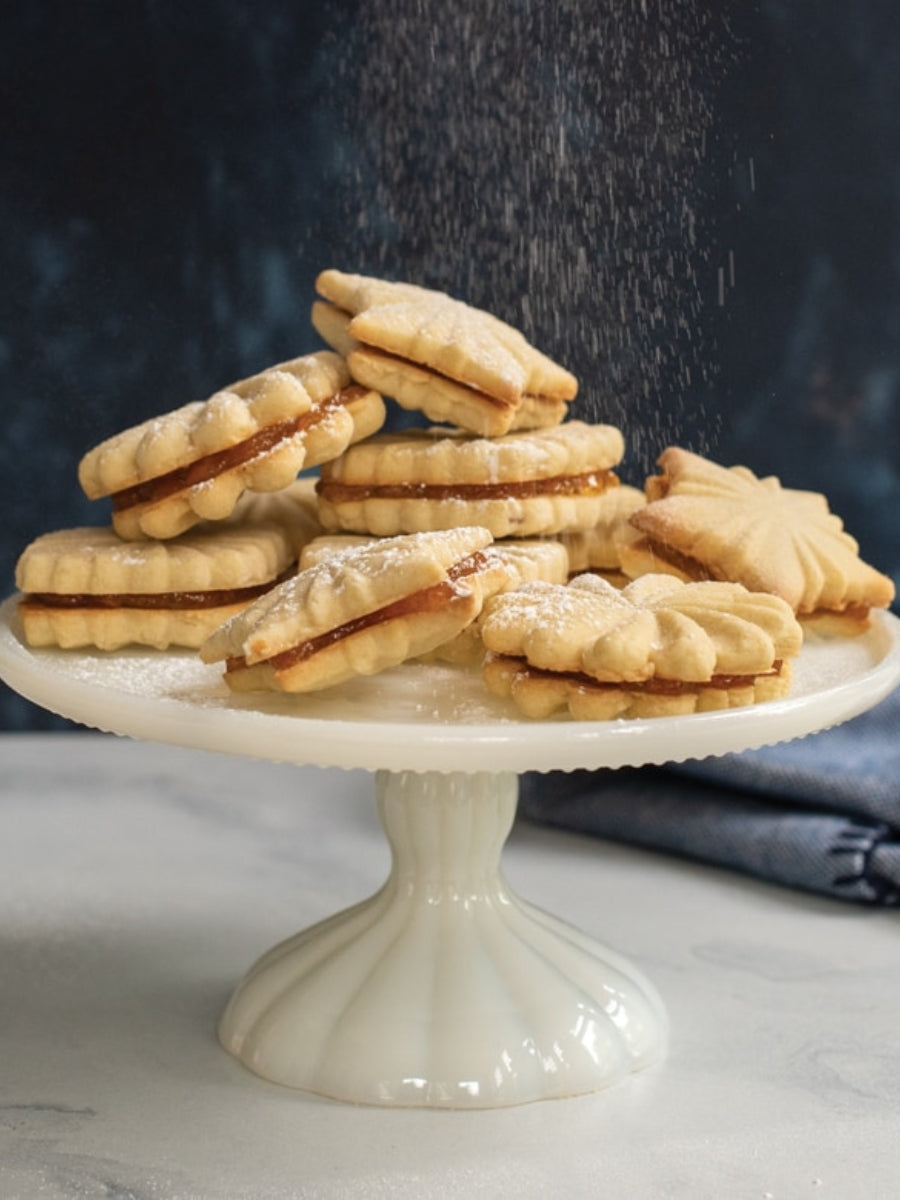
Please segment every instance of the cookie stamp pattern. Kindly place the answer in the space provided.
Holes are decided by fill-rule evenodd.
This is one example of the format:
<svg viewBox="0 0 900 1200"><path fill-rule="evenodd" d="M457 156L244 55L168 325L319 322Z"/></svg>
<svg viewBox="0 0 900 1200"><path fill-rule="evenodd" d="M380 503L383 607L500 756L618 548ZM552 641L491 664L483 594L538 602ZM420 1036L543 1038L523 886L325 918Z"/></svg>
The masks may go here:
<svg viewBox="0 0 900 1200"><path fill-rule="evenodd" d="M324 299L313 306L313 322L322 337L346 356L353 379L394 399L403 408L424 413L431 421L451 424L483 436L496 437L515 429L539 428L560 423L579 387L573 375L529 343L521 332L487 312L431 289L330 270L320 273L315 286Z"/></svg>
<svg viewBox="0 0 900 1200"><path fill-rule="evenodd" d="M302 470L341 453L348 445L379 430L386 415L380 395L353 384L344 360L330 350L282 363L221 390L207 400L196 401L115 435L86 454L79 465L79 482L89 499L111 496L114 528L123 539L174 538L202 520L222 520L230 515L245 489L268 493L288 486Z"/></svg>
<svg viewBox="0 0 900 1200"><path fill-rule="evenodd" d="M739 584L712 582L684 583L669 575L647 575L619 590L597 575L581 575L565 586L534 583L489 600L480 627L488 653L483 676L492 693L511 698L526 717L543 719L565 709L576 719L600 720L618 717L654 717L741 706L786 695L790 686L790 661L800 650L803 632L787 602L770 594L750 592Z"/></svg>
<svg viewBox="0 0 900 1200"><path fill-rule="evenodd" d="M479 524L489 529L495 538L526 537L589 529L597 523L602 511L601 497L620 483L614 471L624 452L624 439L617 427L570 421L559 426L489 439L438 429L381 434L349 448L341 457L323 465L319 485L319 514L325 529L385 536Z"/></svg>
<svg viewBox="0 0 900 1200"><path fill-rule="evenodd" d="M508 591L534 580L556 583L566 583L569 571L568 555L561 542L551 539L507 539L494 542L491 552L504 567L505 576L497 591ZM419 660L437 661L463 667L472 667L480 664L484 653L477 617L460 634L423 655L418 656ZM378 541L373 535L327 534L312 539L301 551L300 569L334 558L348 550Z"/></svg>
<svg viewBox="0 0 900 1200"><path fill-rule="evenodd" d="M771 592L784 598L804 621L824 631L854 633L866 628L871 607L888 607L895 596L893 582L860 559L858 543L844 528L841 519L830 511L825 495L787 488L774 476L760 478L744 466L725 467L678 447L670 447L659 457L660 474L646 480L647 505L633 514L629 522L638 534L620 547L625 572L633 577L645 571L669 571L683 579L709 578L741 582L751 590Z"/></svg>
<svg viewBox="0 0 900 1200"><path fill-rule="evenodd" d="M213 634L199 651L206 662L225 661L225 681L235 692L262 689L298 692L317 691L359 675L372 675L428 652L458 635L480 614L485 598L505 585L508 567L491 551L492 536L486 529L467 527L449 531L378 540L342 551L310 566L272 590Z"/></svg>
<svg viewBox="0 0 900 1200"><path fill-rule="evenodd" d="M33 647L56 646L65 649L92 647L109 652L133 644L164 650L171 646L198 648L216 628L295 570L300 544L318 531L307 504L280 493L277 506L264 503L269 497L248 498L239 515L223 522L198 526L178 538L162 541L126 542L110 527L65 529L41 535L24 550L17 563L16 582L23 595L18 608L26 642Z"/></svg>

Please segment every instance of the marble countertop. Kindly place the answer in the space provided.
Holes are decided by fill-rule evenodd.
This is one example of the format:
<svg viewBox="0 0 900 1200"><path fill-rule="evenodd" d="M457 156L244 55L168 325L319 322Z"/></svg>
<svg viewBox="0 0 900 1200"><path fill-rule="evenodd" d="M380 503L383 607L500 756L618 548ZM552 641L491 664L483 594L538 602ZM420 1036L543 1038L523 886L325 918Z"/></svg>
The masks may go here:
<svg viewBox="0 0 900 1200"><path fill-rule="evenodd" d="M258 955L280 939L372 893L386 878L390 853L374 812L372 777L362 772L293 767L84 733L4 735L0 742L0 1195L6 1200L285 1200L289 1197L639 1197L793 1200L888 1195L899 1162L896 1133L900 1107L900 955L897 951L900 915L811 898L699 866L519 823L504 850L504 872L519 894L628 955L658 985L669 1011L673 1031L668 1060L616 1087L585 1097L482 1112L393 1110L349 1106L267 1084L223 1052L214 1025L236 983Z"/></svg>

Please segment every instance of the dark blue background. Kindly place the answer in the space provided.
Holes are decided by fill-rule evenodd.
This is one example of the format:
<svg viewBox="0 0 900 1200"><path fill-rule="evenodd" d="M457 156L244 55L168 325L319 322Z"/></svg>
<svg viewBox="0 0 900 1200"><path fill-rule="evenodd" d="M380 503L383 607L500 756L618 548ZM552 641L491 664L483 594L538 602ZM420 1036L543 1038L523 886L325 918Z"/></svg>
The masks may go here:
<svg viewBox="0 0 900 1200"><path fill-rule="evenodd" d="M106 521L106 512L83 499L74 476L80 455L100 438L283 358L317 348L308 318L316 272L326 266L375 271L442 287L512 320L581 377L584 412L621 421L633 450L625 472L637 482L669 439L824 492L874 565L900 579L900 25L895 0L805 0L723 4L678 43L681 85L706 98L701 157L679 159L671 201L657 190L646 228L595 231L596 264L572 287L565 261L586 221L582 200L616 152L628 167L630 143L615 145L613 125L630 87L639 95L638 123L673 118L665 74L646 64L660 31L601 3L502 4L506 32L495 36L493 4L484 3L245 4L195 0L189 4L38 3L7 17L0 47L3 170L0 179L0 370L3 418L0 451L0 577L9 593L16 556L28 541L49 528ZM642 237L691 265L691 286L668 307L690 320L631 338L635 312L611 305L620 250L639 248ZM568 137L580 156L570 191L550 191L520 166L535 162L536 113L552 127L560 90L571 92ZM1 689L0 728L45 728L60 723ZM645 40L632 59L611 69L598 28ZM700 232L696 247L684 246L671 213L686 196ZM455 238L431 198L459 197ZM547 251L536 269L527 254L535 237ZM385 13L398 13L395 38Z"/></svg>

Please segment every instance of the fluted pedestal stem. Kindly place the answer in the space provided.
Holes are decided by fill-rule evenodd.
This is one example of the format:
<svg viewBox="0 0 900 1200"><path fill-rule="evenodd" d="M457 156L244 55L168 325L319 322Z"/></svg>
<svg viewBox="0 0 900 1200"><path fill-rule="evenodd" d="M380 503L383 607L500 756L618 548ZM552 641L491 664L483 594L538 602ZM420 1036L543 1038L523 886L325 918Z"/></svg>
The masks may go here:
<svg viewBox="0 0 900 1200"><path fill-rule="evenodd" d="M658 1059L664 1051L666 1019L655 990L630 964L572 928L513 896L503 877L499 859L515 815L518 781L514 773L377 773L377 808L393 854L388 880L375 895L275 947L254 966L226 1008L219 1031L223 1045L256 1073L270 1080L347 1101L425 1107L494 1107L597 1090Z"/></svg>

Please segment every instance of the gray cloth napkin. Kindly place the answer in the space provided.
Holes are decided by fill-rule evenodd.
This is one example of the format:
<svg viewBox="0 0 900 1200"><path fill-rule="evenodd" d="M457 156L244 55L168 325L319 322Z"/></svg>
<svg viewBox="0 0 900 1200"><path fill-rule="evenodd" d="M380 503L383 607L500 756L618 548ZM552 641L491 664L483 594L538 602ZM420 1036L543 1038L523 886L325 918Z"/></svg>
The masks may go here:
<svg viewBox="0 0 900 1200"><path fill-rule="evenodd" d="M671 766L525 774L521 779L520 813L532 821L676 854L746 873L779 884L856 902L884 905L900 905L900 693L899 689L872 710L831 730L763 749Z"/></svg>

